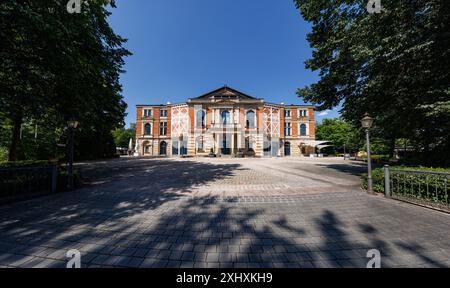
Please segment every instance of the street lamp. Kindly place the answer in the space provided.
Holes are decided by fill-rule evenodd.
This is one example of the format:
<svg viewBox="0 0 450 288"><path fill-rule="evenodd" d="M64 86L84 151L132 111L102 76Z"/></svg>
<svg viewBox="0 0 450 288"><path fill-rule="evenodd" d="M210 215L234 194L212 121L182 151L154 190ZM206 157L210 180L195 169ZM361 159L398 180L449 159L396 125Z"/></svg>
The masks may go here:
<svg viewBox="0 0 450 288"><path fill-rule="evenodd" d="M69 152L68 179L68 189L73 191L74 187L73 166L74 154L74 132L75 130L78 126L79 122L75 120L70 120L66 123L68 124L69 136Z"/></svg>
<svg viewBox="0 0 450 288"><path fill-rule="evenodd" d="M361 121L362 126L365 130L366 134L367 157L368 179L368 188L367 192L371 194L373 194L373 189L372 172L371 161L370 140L369 131L373 124L374 119L370 117L368 113L366 113L364 117Z"/></svg>

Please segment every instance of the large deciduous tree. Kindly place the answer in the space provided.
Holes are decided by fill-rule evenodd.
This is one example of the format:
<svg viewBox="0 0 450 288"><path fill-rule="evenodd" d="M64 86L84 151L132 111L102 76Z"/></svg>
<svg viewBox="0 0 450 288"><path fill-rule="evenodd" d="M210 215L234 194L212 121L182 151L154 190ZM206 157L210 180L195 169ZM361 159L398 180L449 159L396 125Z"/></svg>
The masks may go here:
<svg viewBox="0 0 450 288"><path fill-rule="evenodd" d="M128 148L129 146L130 140L131 138L134 142L135 136L135 129L131 128L125 129L127 128L117 128L112 132L113 134L115 145L118 147L124 148Z"/></svg>
<svg viewBox="0 0 450 288"><path fill-rule="evenodd" d="M320 123L317 124L316 131L316 136L317 140L321 140L328 141L332 142L336 149L343 149L343 147L356 149L359 148L358 131L348 123L341 119L338 118L334 119L325 119Z"/></svg>
<svg viewBox="0 0 450 288"><path fill-rule="evenodd" d="M371 14L366 9L368 0L294 0L304 19L312 23L312 32L308 34L308 40L313 50L313 57L306 62L306 68L319 72L320 80L312 85L299 89L298 94L306 100L318 104L320 109L329 109L341 104L343 118L356 126L367 111L375 118L374 134L390 140L392 152L397 138L410 139L418 151L422 152L430 162L444 164L450 157L450 0L382 0L382 12Z"/></svg>
<svg viewBox="0 0 450 288"><path fill-rule="evenodd" d="M126 40L115 34L107 22L107 18L110 14L105 7L110 3L114 8L114 1L102 0L85 1L80 13L69 14L66 8L67 1L63 0L23 1L5 0L0 3L0 87L0 103L3 121L10 123L9 160L13 161L18 159L21 145L20 133L23 122L34 123L49 129L57 131L66 126L67 120L74 118L81 123L76 144L86 147L95 143L98 154L92 156L103 156L113 150L109 147L98 148L109 143L113 145L111 130L122 125L126 107L121 95L121 87L119 78L124 62L123 58L131 54L122 46ZM78 154L83 154L86 150L78 150ZM52 139L54 145L58 139Z"/></svg>

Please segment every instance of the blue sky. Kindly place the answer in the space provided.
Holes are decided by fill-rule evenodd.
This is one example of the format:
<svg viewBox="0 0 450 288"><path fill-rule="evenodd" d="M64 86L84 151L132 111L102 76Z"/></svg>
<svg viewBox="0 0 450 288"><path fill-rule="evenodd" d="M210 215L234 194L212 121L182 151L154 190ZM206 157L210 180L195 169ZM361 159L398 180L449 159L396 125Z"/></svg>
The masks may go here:
<svg viewBox="0 0 450 288"><path fill-rule="evenodd" d="M311 56L311 50L305 36L310 30L310 25L302 19L292 0L131 0L123 1L119 0L109 20L116 33L128 39L126 46L134 55L127 58L125 67L126 73L121 76L125 100L128 104L126 124L135 123L135 104L162 104L168 102L182 102L223 86L224 84L248 94L274 103L299 104L304 103L295 93L297 88L313 83L318 79L317 74L304 68L304 61ZM337 116L337 112L331 110L328 114L317 112L318 120Z"/></svg>

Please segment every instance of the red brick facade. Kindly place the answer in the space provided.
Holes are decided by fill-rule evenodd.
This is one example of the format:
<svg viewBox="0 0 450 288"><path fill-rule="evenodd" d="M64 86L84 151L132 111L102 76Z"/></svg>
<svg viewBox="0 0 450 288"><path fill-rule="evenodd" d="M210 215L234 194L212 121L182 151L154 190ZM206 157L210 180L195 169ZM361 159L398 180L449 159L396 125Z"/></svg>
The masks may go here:
<svg viewBox="0 0 450 288"><path fill-rule="evenodd" d="M273 156L302 155L302 146L308 145L315 138L315 107L306 105L289 105L268 103L260 99L249 96L231 88L224 87L199 97L189 100L185 103L161 105L137 105L136 134L138 146L138 154L151 156L188 154L193 155L205 155L212 151L216 154L228 154L237 155L253 150L256 156L268 155ZM167 123L165 135L160 135L162 123ZM203 110L205 114L204 119L196 119L202 115ZM254 123L256 127L246 127ZM202 126L198 127L202 121ZM288 110L290 114L286 114Z"/></svg>

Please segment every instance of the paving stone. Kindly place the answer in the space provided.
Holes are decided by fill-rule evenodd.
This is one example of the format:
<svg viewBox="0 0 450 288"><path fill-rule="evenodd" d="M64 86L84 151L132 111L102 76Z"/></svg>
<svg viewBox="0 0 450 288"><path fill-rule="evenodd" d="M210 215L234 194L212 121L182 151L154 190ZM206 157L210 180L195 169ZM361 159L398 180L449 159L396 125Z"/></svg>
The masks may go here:
<svg viewBox="0 0 450 288"><path fill-rule="evenodd" d="M206 257L206 261L209 262L219 262L219 253L207 253Z"/></svg>
<svg viewBox="0 0 450 288"><path fill-rule="evenodd" d="M195 257L195 253L193 252L183 252L181 259L183 261L194 261Z"/></svg>
<svg viewBox="0 0 450 288"><path fill-rule="evenodd" d="M194 268L208 268L208 263L204 262L195 262L194 264Z"/></svg>
<svg viewBox="0 0 450 288"><path fill-rule="evenodd" d="M405 203L368 195L360 191L358 173L363 170L358 163L329 159L307 159L292 157L276 159L125 159L79 164L88 179L107 179L101 184L81 188L76 192L36 199L0 207L0 267L65 267L67 260L65 254L69 249L79 249L83 267L237 267L242 268L269 267L366 267L368 249L378 249L382 254L382 267L448 267L450 255L449 233L450 215ZM88 211L81 217L73 217L75 206L78 211Z"/></svg>
<svg viewBox="0 0 450 288"><path fill-rule="evenodd" d="M169 260L166 264L165 268L180 268L181 264L181 261L179 261Z"/></svg>
<svg viewBox="0 0 450 288"><path fill-rule="evenodd" d="M142 262L141 262L139 267L142 268L158 268L157 265L158 267L159 260L151 258L144 258Z"/></svg>

